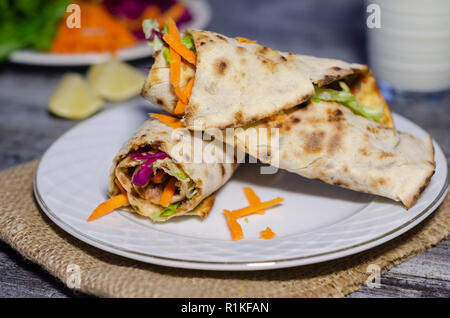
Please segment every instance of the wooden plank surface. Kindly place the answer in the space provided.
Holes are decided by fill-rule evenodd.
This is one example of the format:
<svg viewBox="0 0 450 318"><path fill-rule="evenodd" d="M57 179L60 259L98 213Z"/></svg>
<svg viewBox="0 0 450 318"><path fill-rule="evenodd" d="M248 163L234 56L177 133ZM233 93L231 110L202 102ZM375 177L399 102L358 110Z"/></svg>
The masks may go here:
<svg viewBox="0 0 450 318"><path fill-rule="evenodd" d="M326 57L334 57L354 62L365 62L364 21L364 9L361 1L345 0L300 1L290 0L277 1L263 0L242 1L238 0L225 1L215 0L211 1L213 16L209 29L232 36L243 36L282 50ZM55 139L78 122L56 118L46 111L47 101L61 76L65 71L85 72L86 68L46 68L4 64L0 68L0 170L39 157ZM354 293L348 297L450 297L449 238L428 251L410 260L395 267L382 277L380 288L366 288ZM5 243L0 242L0 297L79 297L84 295L74 293L38 266L27 261ZM437 96L434 100L403 100L389 103L392 109L417 123L429 132L439 143L448 157L450 153L450 95ZM151 58L134 62L135 67L151 66ZM115 104L108 104L106 108L115 107Z"/></svg>

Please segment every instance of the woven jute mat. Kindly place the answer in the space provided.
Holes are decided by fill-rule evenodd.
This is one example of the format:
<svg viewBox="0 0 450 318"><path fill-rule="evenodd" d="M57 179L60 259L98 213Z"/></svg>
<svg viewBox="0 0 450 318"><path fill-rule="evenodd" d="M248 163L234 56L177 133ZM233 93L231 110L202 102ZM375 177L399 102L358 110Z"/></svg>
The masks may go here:
<svg viewBox="0 0 450 318"><path fill-rule="evenodd" d="M81 271L76 275L81 278L78 290L95 295L109 297L340 297L359 289L369 279L368 266L372 264L378 265L383 273L393 266L424 251L449 235L450 227L450 196L448 195L441 206L429 218L413 229L401 236L376 248L348 257L323 263L286 269L248 272L217 272L171 268L142 263L111 254L85 244L61 230L48 219L37 207L32 191L32 182L37 160L0 172L0 238L12 246L26 258L37 263L69 286L75 282L72 264L78 265Z"/></svg>

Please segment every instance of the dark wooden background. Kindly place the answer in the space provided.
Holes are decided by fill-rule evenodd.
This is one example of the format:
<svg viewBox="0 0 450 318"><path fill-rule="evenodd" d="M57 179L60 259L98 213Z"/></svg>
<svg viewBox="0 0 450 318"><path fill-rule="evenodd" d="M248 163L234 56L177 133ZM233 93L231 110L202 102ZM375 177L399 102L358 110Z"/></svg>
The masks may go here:
<svg viewBox="0 0 450 318"><path fill-rule="evenodd" d="M366 63L365 40L365 8L361 0L226 0L211 0L213 16L208 29L230 36L244 36L281 50L326 57L333 57L353 62ZM0 169L7 168L39 157L55 139L79 122L56 118L47 112L47 101L63 73L67 71L86 72L86 68L48 68L6 64L0 65ZM363 288L348 297L450 297L450 291L450 240L448 239L428 251L393 268L381 278L381 288ZM29 262L3 242L0 242L0 297L60 297L85 296L70 290L35 264ZM430 99L405 99L390 101L392 110L410 119L426 129L441 146L448 157L450 153L450 94L446 93ZM151 58L133 62L138 67L151 65ZM106 108L118 106L110 103Z"/></svg>

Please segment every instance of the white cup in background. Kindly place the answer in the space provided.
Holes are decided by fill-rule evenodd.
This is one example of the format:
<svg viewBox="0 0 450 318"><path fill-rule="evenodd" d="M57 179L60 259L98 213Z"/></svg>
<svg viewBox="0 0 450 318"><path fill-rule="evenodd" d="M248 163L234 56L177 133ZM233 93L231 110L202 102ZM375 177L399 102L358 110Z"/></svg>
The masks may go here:
<svg viewBox="0 0 450 318"><path fill-rule="evenodd" d="M368 28L367 47L369 65L374 73L378 80L387 82L396 90L401 91L427 93L441 91L450 89L450 0L366 0L366 7L370 4L377 4L380 9L380 28Z"/></svg>

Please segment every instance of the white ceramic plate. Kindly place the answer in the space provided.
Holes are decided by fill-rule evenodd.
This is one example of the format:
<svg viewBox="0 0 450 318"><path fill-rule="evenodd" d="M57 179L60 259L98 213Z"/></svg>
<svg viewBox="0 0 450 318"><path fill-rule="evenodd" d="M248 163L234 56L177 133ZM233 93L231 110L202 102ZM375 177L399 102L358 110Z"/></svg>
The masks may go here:
<svg viewBox="0 0 450 318"><path fill-rule="evenodd" d="M229 182L218 192L216 202L209 216L203 221L196 217L180 217L163 224L157 224L126 211L113 212L92 222L85 221L96 206L106 199L108 174L113 158L120 147L134 133L150 112L158 110L149 105L127 104L102 113L78 125L66 133L51 146L42 158L35 176L34 189L36 198L44 212L59 226L82 241L112 253L146 262L169 266L213 270L255 270L287 267L326 261L363 251L385 242L405 232L426 218L442 202L448 187L448 172L447 159L438 144L434 142L437 166L435 175L417 203L407 212L400 204L390 200L343 189L281 171L274 175L260 175L258 164L246 164L241 166ZM244 185L253 188L263 201L279 196L286 198L282 205L269 209L266 214L249 216L248 223L240 220L246 239L232 242L222 209L236 209L247 205L243 190ZM399 115L394 115L397 128L419 136L425 136L426 132L410 121ZM273 240L259 240L259 232L269 226L277 235Z"/></svg>
<svg viewBox="0 0 450 318"><path fill-rule="evenodd" d="M20 50L11 54L9 61L22 64L48 66L80 66L101 63L111 59L112 55L109 53L88 53L66 54L43 53L31 50ZM211 17L210 5L204 0L183 0L190 11L192 15L192 20L188 23L184 24L183 28L201 29L208 25ZM116 58L120 60L131 60L143 58L150 56L154 52L145 42L141 42L135 46L119 50L117 54Z"/></svg>

